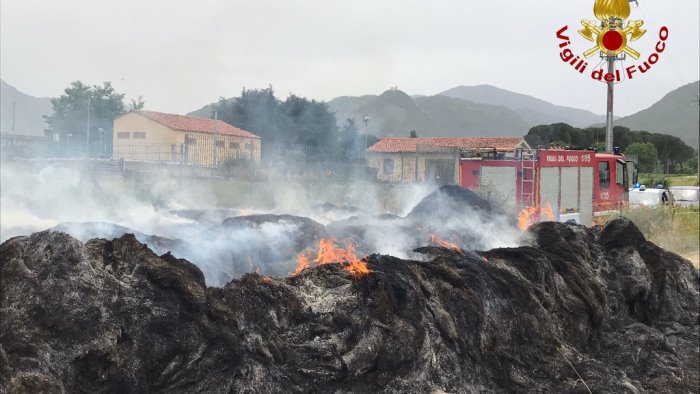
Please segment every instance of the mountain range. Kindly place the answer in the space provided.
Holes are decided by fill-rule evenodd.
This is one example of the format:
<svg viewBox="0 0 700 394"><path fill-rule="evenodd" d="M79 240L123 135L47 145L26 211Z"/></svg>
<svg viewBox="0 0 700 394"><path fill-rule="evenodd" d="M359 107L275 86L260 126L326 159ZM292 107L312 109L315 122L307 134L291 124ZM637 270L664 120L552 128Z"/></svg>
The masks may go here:
<svg viewBox="0 0 700 394"><path fill-rule="evenodd" d="M369 133L382 137L397 136L408 136L412 130L422 137L481 135L485 133L498 136L520 135L529 127L514 111L502 106L481 103L439 95L413 98L398 89L390 89L377 96L368 95L359 97L339 97L328 102L330 109L336 113L336 117L341 125L349 118L356 118L360 129L364 132L365 126L362 122L364 115L368 115L370 119L366 126Z"/></svg>
<svg viewBox="0 0 700 394"><path fill-rule="evenodd" d="M680 138L691 147L698 149L700 137L700 114L699 110L700 88L700 80L677 88L670 92L650 107L634 114L615 121L615 124L625 126L633 130L644 130L672 135Z"/></svg>
<svg viewBox="0 0 700 394"><path fill-rule="evenodd" d="M42 116L52 114L52 106L49 98L43 98L35 97L25 94L3 80L0 80L0 132L5 133L11 133L13 120L13 101L14 103L14 129L16 134L27 135L43 136L47 125Z"/></svg>
<svg viewBox="0 0 700 394"><path fill-rule="evenodd" d="M354 118L359 129L381 137L392 136L408 136L412 130L422 137L451 136L499 136L524 135L531 126L563 122L577 127L598 126L604 124L604 116L580 109L559 106L534 97L502 89L489 85L455 87L433 96L411 96L397 89L390 89L378 95L367 95L356 97L344 96L333 99L327 103L336 116L339 126L345 124L347 118ZM615 124L626 126L634 130L664 133L676 136L694 148L698 147L700 124L698 105L700 82L696 81L673 90L650 107L627 117L616 119ZM27 95L0 79L0 132L8 133L12 132L12 103L15 103L15 130L17 134L34 135L44 135L45 123L41 116L52 113L50 98L40 98ZM211 115L211 103L189 114L207 117ZM371 118L366 126L362 120L365 114Z"/></svg>
<svg viewBox="0 0 700 394"><path fill-rule="evenodd" d="M498 105L508 108L517 113L530 127L538 125L562 122L575 127L586 127L592 124L605 121L605 116L596 114L587 110L555 105L546 101L527 95L513 92L489 85L477 85L475 86L460 86L444 91L440 95L487 104Z"/></svg>
<svg viewBox="0 0 700 394"><path fill-rule="evenodd" d="M329 107L335 112L339 125L345 124L347 118L354 118L363 131L362 119L365 114L371 117L366 131L379 137L396 136L408 136L413 129L422 137L457 136L490 136L523 135L533 126L563 122L576 127L603 126L606 117L584 110L556 105L534 97L502 89L489 85L455 87L433 96L410 96L396 89L389 90L377 96L369 95L357 97L339 97L328 102ZM671 91L651 107L626 117L615 120L615 125L623 125L632 129L673 135L680 138L691 147L698 148L699 129L698 95L699 81Z"/></svg>

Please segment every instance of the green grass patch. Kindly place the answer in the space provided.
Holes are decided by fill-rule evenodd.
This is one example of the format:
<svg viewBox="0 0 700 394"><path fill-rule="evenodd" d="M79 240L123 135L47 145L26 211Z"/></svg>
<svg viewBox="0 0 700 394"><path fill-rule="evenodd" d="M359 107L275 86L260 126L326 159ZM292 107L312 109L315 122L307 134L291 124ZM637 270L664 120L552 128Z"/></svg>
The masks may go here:
<svg viewBox="0 0 700 394"><path fill-rule="evenodd" d="M698 185L699 180L697 176L693 175L662 174L640 173L638 179L640 184L646 185L648 187L656 187L657 184L662 184L665 188L676 186L693 186Z"/></svg>

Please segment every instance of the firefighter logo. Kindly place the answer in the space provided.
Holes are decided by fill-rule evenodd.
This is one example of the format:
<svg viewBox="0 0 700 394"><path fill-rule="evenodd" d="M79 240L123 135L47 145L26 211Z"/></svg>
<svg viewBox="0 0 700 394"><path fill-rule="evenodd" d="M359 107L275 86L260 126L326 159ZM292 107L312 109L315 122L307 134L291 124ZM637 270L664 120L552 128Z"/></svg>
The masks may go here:
<svg viewBox="0 0 700 394"><path fill-rule="evenodd" d="M643 55L629 44L645 36L647 30L643 29L644 21L636 19L628 20L631 13L630 0L594 0L593 13L598 21L585 19L581 20L582 29L578 30L579 35L595 45L577 55L573 49L572 40L567 34L569 25L564 26L557 31L556 35L559 41L560 55L561 60L571 66L582 75L587 70L590 58L597 53L604 60L611 62L625 60L627 56L638 61ZM620 82L648 72L659 60L666 47L669 31L665 26L660 28L656 45L643 62L614 70L606 70L601 67L591 71L590 75L593 80L608 82Z"/></svg>
<svg viewBox="0 0 700 394"><path fill-rule="evenodd" d="M608 56L614 56L623 52L635 59L639 59L640 53L628 46L628 36L630 41L635 41L645 34L646 30L640 29L644 22L641 20L636 20L628 21L625 27L625 21L630 15L630 5L628 0L596 0L594 6L594 14L600 23L600 27L596 22L588 20L582 20L583 29L579 30L580 35L588 40L597 43L594 47L588 50L583 53L584 57L589 58L598 51ZM592 37L595 33L596 38Z"/></svg>

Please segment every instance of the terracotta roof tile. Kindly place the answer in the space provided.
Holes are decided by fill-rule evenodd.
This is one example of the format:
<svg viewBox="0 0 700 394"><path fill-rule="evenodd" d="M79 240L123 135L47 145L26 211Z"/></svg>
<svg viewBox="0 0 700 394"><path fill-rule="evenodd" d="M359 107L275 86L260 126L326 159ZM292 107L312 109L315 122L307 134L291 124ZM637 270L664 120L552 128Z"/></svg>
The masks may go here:
<svg viewBox="0 0 700 394"><path fill-rule="evenodd" d="M222 135L227 135L250 138L261 138L249 132L241 129L219 120L197 117L172 114L150 111L140 111L139 114L175 130L190 132L201 132L214 134L215 131Z"/></svg>
<svg viewBox="0 0 700 394"><path fill-rule="evenodd" d="M523 137L466 137L464 138L385 138L378 141L368 149L368 152L396 153L401 152L416 152L418 146L465 149L488 148L494 148L498 151L512 151L525 141Z"/></svg>

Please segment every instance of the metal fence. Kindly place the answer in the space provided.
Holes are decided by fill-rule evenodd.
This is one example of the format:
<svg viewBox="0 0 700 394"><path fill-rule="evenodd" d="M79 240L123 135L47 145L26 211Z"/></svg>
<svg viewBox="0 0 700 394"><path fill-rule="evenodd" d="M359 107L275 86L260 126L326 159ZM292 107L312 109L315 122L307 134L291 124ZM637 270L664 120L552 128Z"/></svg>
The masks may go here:
<svg viewBox="0 0 700 394"><path fill-rule="evenodd" d="M266 143L256 140L237 137L205 135L186 135L184 143L117 144L104 152L88 151L85 145L69 144L65 141L56 142L44 137L20 138L11 139L12 136L2 135L2 158L63 160L80 159L102 159L115 163L110 167L105 167L128 174L137 173L165 173L179 176L256 178L298 180L350 179L359 177L372 178L366 167L364 151L360 149L345 150L332 147L277 143Z"/></svg>

